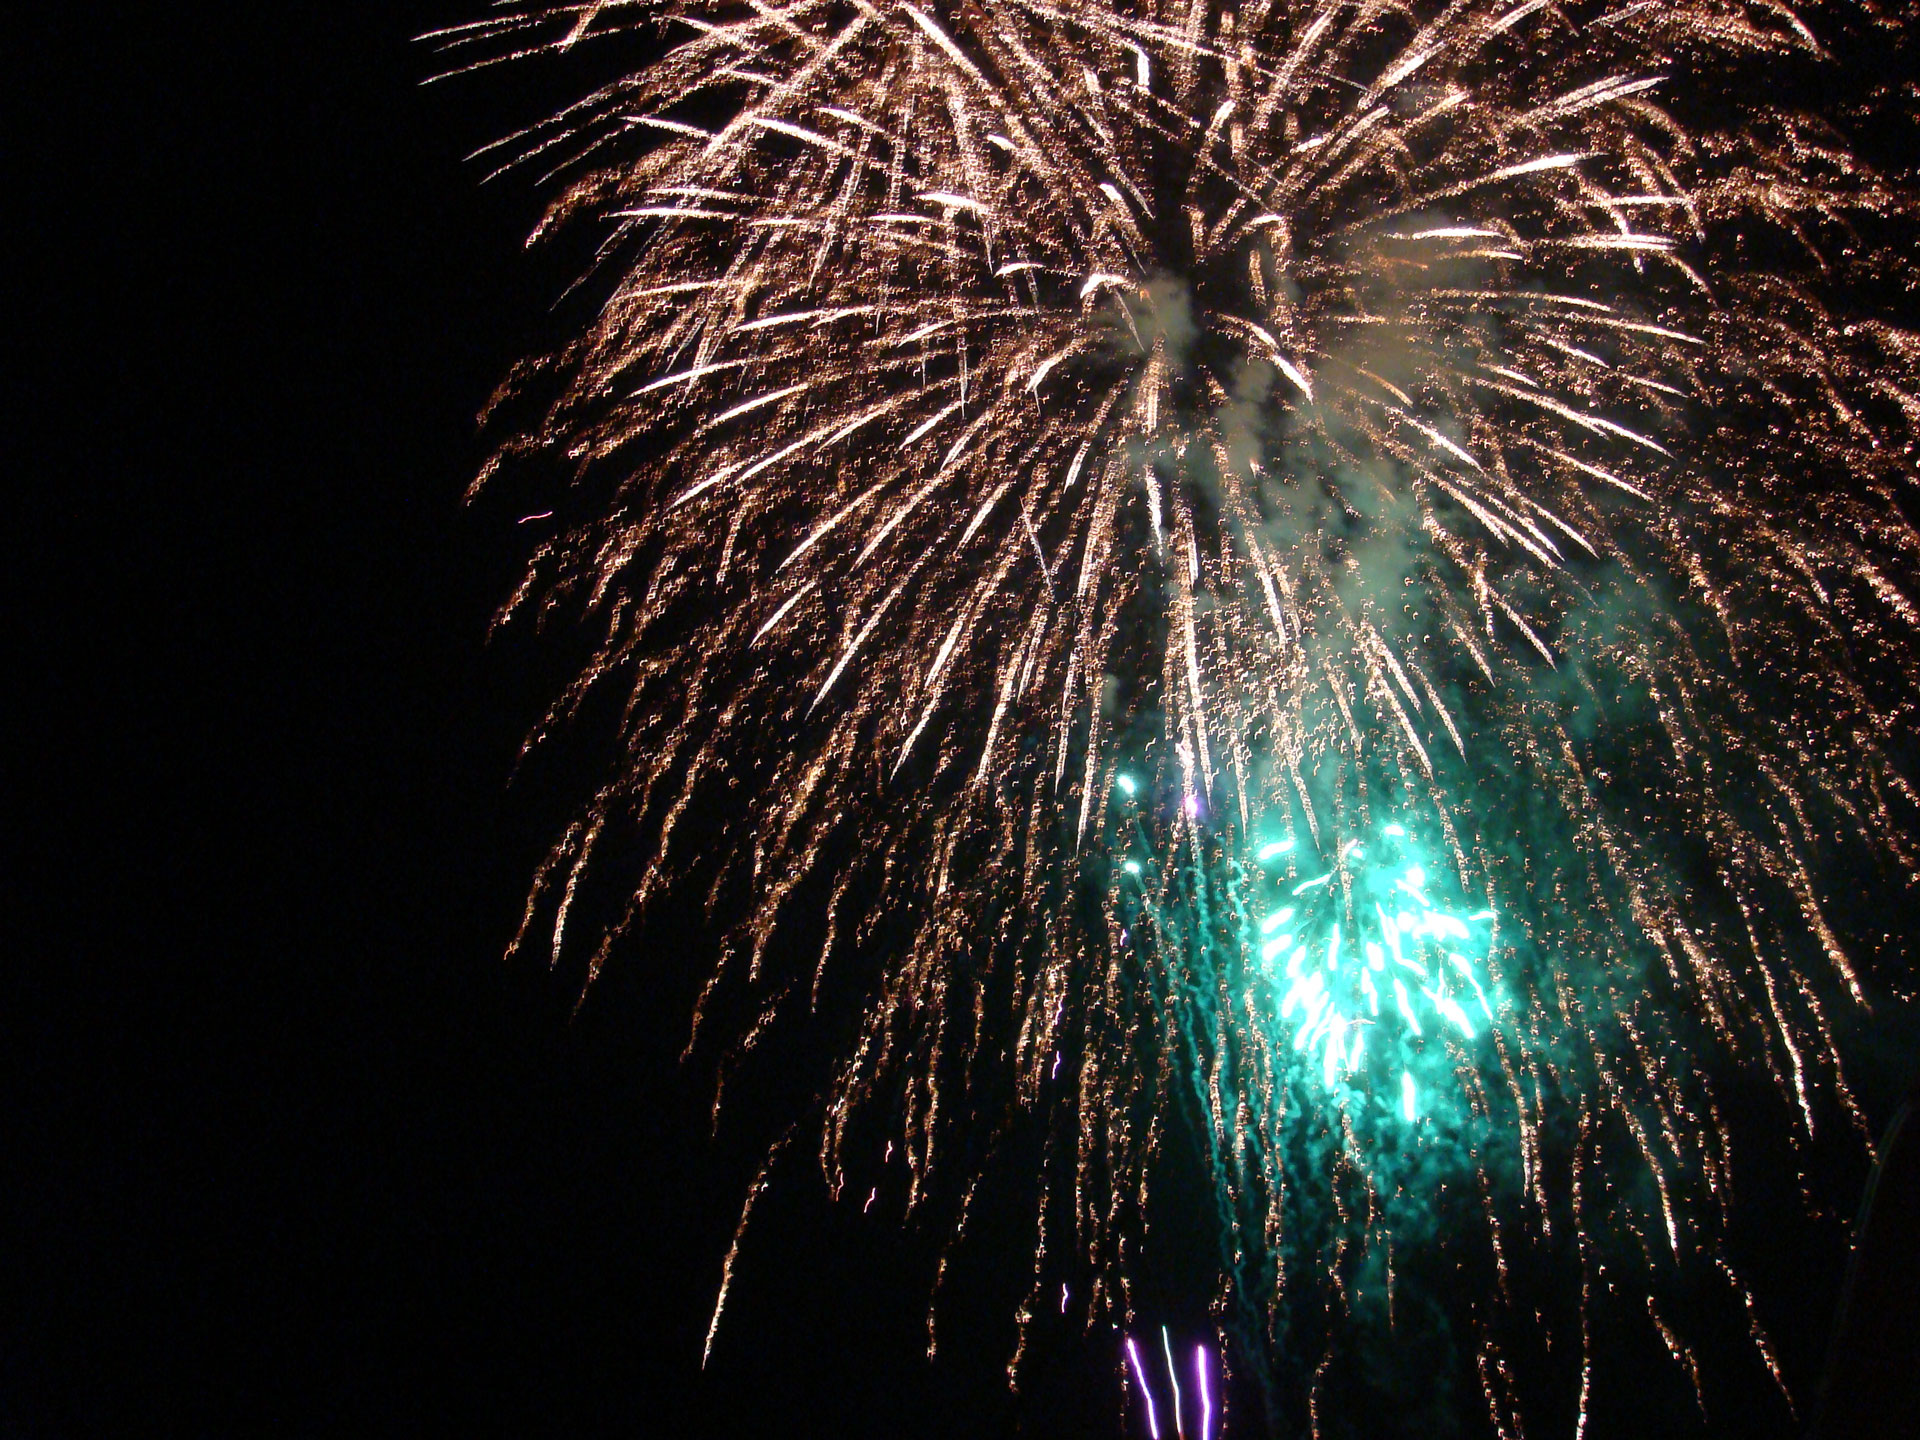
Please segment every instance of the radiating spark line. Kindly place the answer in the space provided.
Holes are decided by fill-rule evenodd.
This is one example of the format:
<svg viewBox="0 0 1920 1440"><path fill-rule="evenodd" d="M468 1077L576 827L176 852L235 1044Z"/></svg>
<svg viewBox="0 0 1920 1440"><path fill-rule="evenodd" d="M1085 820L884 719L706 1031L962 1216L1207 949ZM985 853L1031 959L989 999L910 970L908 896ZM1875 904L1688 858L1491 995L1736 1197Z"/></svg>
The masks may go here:
<svg viewBox="0 0 1920 1440"><path fill-rule="evenodd" d="M1135 1341L1128 1335L1125 1345L1135 1377L1146 1405L1150 1440L1160 1440L1160 1432L1150 1384Z"/></svg>
<svg viewBox="0 0 1920 1440"><path fill-rule="evenodd" d="M1195 1365L1196 1381L1201 1403L1201 1424L1199 1440L1208 1440L1212 1429L1213 1407L1209 1385L1208 1362L1208 1353L1204 1344L1195 1348Z"/></svg>
<svg viewBox="0 0 1920 1440"><path fill-rule="evenodd" d="M1173 1399L1173 1410L1176 1434L1180 1440L1185 1440L1183 1401L1169 1335L1166 1327L1162 1326L1161 1332L1163 1351L1168 1371Z"/></svg>

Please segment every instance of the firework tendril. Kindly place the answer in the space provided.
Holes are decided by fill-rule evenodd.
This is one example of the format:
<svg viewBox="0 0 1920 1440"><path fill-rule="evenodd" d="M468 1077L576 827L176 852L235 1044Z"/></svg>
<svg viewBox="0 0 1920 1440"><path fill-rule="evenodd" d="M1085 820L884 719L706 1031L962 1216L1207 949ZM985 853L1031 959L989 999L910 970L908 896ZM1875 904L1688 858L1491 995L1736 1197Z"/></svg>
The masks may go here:
<svg viewBox="0 0 1920 1440"><path fill-rule="evenodd" d="M633 70L490 153L556 187L542 232L589 236L598 298L578 337L515 375L498 413L519 416L491 469L558 461L554 519L506 613L572 616L593 654L539 734L607 695L620 716L616 759L537 875L520 939L600 968L649 913L699 875L729 931L693 1026L737 1054L840 994L858 1019L787 1144L815 1148L830 1190L947 1218L957 1236L997 1154L1037 1136L1032 1275L1013 1372L1053 1298L1092 1334L1143 1326L1135 1267L1183 1133L1204 1172L1220 1264L1192 1281L1217 1322L1227 1374L1256 1375L1275 1428L1324 1427L1330 1394L1372 1384L1361 1338L1444 1312L1426 1361L1499 1436L1587 1431L1597 1327L1639 1325L1710 1405L1683 1318L1717 1296L1794 1401L1727 1241L1735 1158L1723 1087L1758 1081L1803 1164L1817 1132L1873 1148L1842 1054L1873 1006L1898 1003L1907 971L1885 917L1914 884L1920 337L1885 317L1908 285L1909 197L1778 79L1821 74L1823 27L1894 27L1869 10L1726 0L1198 2L607 3L505 10L437 37L451 69L624 43ZM569 928L583 885L611 867L623 902Z"/></svg>

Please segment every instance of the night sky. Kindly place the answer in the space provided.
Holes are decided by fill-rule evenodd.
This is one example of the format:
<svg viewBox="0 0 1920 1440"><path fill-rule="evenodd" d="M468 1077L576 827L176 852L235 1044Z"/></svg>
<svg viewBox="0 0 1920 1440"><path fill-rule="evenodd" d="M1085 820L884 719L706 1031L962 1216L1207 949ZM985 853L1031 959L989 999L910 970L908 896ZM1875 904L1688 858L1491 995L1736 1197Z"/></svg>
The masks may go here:
<svg viewBox="0 0 1920 1440"><path fill-rule="evenodd" d="M700 937L656 933L574 1013L580 976L502 960L532 866L578 790L536 769L510 784L519 738L553 691L554 663L517 637L487 646L487 624L523 553L511 495L465 509L460 497L484 455L474 416L512 360L547 337L548 305L570 276L520 248L539 206L527 184L483 186L463 155L555 101L520 74L422 90L433 60L410 36L468 13L457 5L46 6L7 47L29 75L11 96L31 171L9 228L30 247L11 301L28 316L10 428L13 637L29 647L8 710L25 726L7 769L29 823L7 826L8 906L0 1220L0 1435L900 1433L977 1433L1008 1408L995 1375L923 1364L925 1253L887 1226L828 1223L816 1195L771 1210L748 1259L761 1258L704 1382L697 1363L724 1252L759 1151L708 1136L703 1089L675 1069Z"/></svg>
<svg viewBox="0 0 1920 1440"><path fill-rule="evenodd" d="M581 77L514 71L422 89L434 60L409 37L474 12L460 4L47 5L8 26L10 157L28 168L10 190L12 352L7 438L10 639L26 648L9 698L7 904L0 1003L0 1437L320 1435L374 1433L913 1436L1120 1433L1111 1353L1063 1344L1019 1399L1005 1391L1006 1285L959 1285L941 1363L925 1362L925 1299L935 1240L827 1203L800 1164L757 1220L711 1367L698 1365L721 1262L764 1142L754 1099L712 1139L706 1084L674 1063L712 941L697 915L653 930L580 1004L580 975L503 957L532 868L581 789L563 759L513 772L520 739L564 674L566 650L514 632L488 644L488 619L519 573L525 495L461 496L486 453L474 416L514 359L550 340L569 257L522 253L539 201L525 180L484 185L464 155L579 90ZM1839 1280L1829 1264L1815 1275L1789 1344L1796 1375L1817 1369ZM980 1254L1021 1253L986 1219Z"/></svg>

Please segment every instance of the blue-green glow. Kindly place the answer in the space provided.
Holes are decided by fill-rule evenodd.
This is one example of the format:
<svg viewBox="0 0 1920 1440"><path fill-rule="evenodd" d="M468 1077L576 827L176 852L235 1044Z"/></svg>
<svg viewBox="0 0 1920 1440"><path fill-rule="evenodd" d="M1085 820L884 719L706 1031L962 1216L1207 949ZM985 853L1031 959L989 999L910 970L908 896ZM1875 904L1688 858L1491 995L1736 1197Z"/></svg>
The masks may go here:
<svg viewBox="0 0 1920 1440"><path fill-rule="evenodd" d="M1137 794L1137 785L1133 778L1125 774L1118 774L1115 780L1116 785L1129 799Z"/></svg>
<svg viewBox="0 0 1920 1440"><path fill-rule="evenodd" d="M1404 814L1315 842L1293 826L1288 841L1248 841L1237 857L1230 841L1200 866L1151 864L1132 901L1165 960L1168 1002L1183 1011L1207 991L1223 999L1250 1074L1264 1077L1243 1093L1275 1121L1289 1112L1311 1127L1339 1116L1338 1131L1394 1175L1411 1162L1392 1137L1417 1122L1420 1145L1439 1144L1473 1121L1458 1078L1484 1067L1488 1038L1506 1022L1502 988L1490 969L1497 916L1482 900L1472 901L1432 827ZM1140 817L1128 817L1137 844L1154 844ZM1141 860L1127 860L1127 872L1141 875Z"/></svg>
<svg viewBox="0 0 1920 1440"><path fill-rule="evenodd" d="M1367 835L1349 835L1318 857L1300 852L1282 866L1265 869L1276 847L1268 843L1255 851L1256 864L1235 893L1247 950L1257 952L1268 1011L1276 1035L1330 1101L1344 1108L1373 1106L1372 1113L1414 1118L1416 1073L1439 1085L1454 1072L1461 1047L1471 1047L1499 1023L1499 1003L1484 974L1495 912L1452 904L1443 896L1449 885L1428 872L1430 854L1405 823L1393 820Z"/></svg>

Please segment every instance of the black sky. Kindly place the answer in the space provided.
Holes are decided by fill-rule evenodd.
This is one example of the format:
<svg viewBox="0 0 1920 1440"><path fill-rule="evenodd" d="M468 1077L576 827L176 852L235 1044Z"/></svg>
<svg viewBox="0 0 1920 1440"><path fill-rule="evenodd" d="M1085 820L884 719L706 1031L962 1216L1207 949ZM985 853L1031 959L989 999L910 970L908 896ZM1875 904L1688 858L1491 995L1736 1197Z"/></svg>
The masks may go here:
<svg viewBox="0 0 1920 1440"><path fill-rule="evenodd" d="M532 866L573 790L540 770L509 786L519 738L552 690L552 663L519 638L486 645L487 618L517 572L516 496L460 504L483 453L473 417L511 361L540 342L563 269L519 250L538 208L527 184L482 185L463 155L578 87L513 74L422 89L434 62L409 37L473 13L460 3L48 6L8 23L10 206L9 631L24 650L9 700L6 956L0 984L0 1437L391 1434L912 1436L1117 1433L1106 1357L1090 1354L1009 1400L991 1325L936 1367L923 1361L927 1241L828 1207L797 1181L754 1233L737 1307L704 1377L697 1363L721 1261L757 1150L735 1136L708 1143L703 1089L675 1068L687 983L707 963L698 926L661 929L575 1013L576 977L501 959ZM1802 1356L1825 1343L1819 1318L1803 1323Z"/></svg>
<svg viewBox="0 0 1920 1440"><path fill-rule="evenodd" d="M920 1253L888 1229L827 1220L802 1186L759 1234L760 1263L703 1381L697 1357L752 1155L706 1138L700 1091L673 1068L698 942L664 933L575 1016L576 978L500 958L559 799L538 775L510 788L514 751L554 680L528 647L485 644L487 620L516 572L514 496L465 509L459 498L483 456L473 417L514 357L536 344L565 274L519 249L538 209L526 184L484 187L463 155L556 99L520 74L422 90L433 60L408 39L472 6L276 4L39 7L9 22L11 159L27 161L9 236L15 367L8 422L12 637L26 646L11 701L8 940L0 1007L0 1435L861 1434L973 1434L1003 1428L1008 1400L990 1372L924 1365Z"/></svg>

